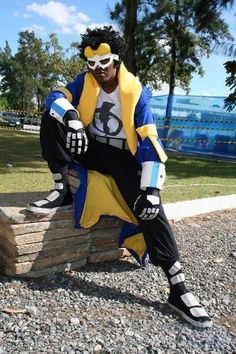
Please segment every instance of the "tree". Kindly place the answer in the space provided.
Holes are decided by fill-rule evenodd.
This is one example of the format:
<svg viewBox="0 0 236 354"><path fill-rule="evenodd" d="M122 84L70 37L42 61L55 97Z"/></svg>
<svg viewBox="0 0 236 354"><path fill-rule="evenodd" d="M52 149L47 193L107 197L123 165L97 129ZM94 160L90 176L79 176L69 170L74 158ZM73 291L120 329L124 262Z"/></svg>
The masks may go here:
<svg viewBox="0 0 236 354"><path fill-rule="evenodd" d="M115 4L115 10L110 12L111 19L115 20L117 19L120 25L123 29L125 39L128 47L127 50L127 54L125 62L127 69L136 75L137 71L136 59L135 50L135 44L136 40L135 36L137 24L137 19L138 3L141 1L135 0L123 0L121 4L119 2Z"/></svg>
<svg viewBox="0 0 236 354"><path fill-rule="evenodd" d="M141 0L138 4L138 10L139 20L136 27L135 40L136 42L135 51L137 63L137 72L142 82L156 88L160 82L167 82L169 86L168 102L167 102L165 126L169 126L172 110L172 105L174 90L177 84L182 88L188 92L191 79L194 73L203 75L203 69L201 65L201 60L202 56L209 56L212 50L212 44L225 39L231 40L227 25L221 18L221 12L222 8L228 5L232 1L212 0L191 0L187 1L181 0ZM125 11L125 3L124 0L120 2L120 12L116 11L115 17L113 12L113 19L117 19L118 23L122 23L122 15ZM204 11L201 11L200 4L204 5ZM165 139L168 133L168 128L165 129Z"/></svg>
<svg viewBox="0 0 236 354"><path fill-rule="evenodd" d="M17 92L15 89L15 82L16 70L17 70L15 61L14 60L11 49L7 40L4 48L0 50L0 72L1 78L0 85L0 89L2 93L0 98L6 102L6 108L10 107L11 106L10 102L17 102L19 99L19 93L17 96ZM17 108L17 103L14 107L13 105L12 108Z"/></svg>
<svg viewBox="0 0 236 354"><path fill-rule="evenodd" d="M0 94L0 110L6 110L8 107L7 101L5 97L2 97Z"/></svg>
<svg viewBox="0 0 236 354"><path fill-rule="evenodd" d="M226 97L224 101L225 103L225 108L229 111L230 111L236 107L236 60L231 60L233 61L228 61L225 63L224 64L228 76L226 80L226 84L230 89L232 91L227 98Z"/></svg>
<svg viewBox="0 0 236 354"><path fill-rule="evenodd" d="M236 105L236 60L231 60L233 61L228 61L224 63L224 66L228 75L226 79L226 86L228 86L232 92L225 98L224 103L224 108L225 108L229 111L233 110ZM215 49L215 53L234 58L236 57L236 44L234 43L220 43L222 44L217 45ZM236 13L235 16L236 18Z"/></svg>
<svg viewBox="0 0 236 354"><path fill-rule="evenodd" d="M19 32L18 46L18 50L15 56L15 60L18 66L18 75L15 79L20 87L21 107L22 110L27 111L32 110L34 106L34 97L36 97L36 103L39 109L40 106L39 99L40 73L39 75L41 65L43 60L43 50L42 48L43 44L41 39L36 38L34 32L29 31Z"/></svg>
<svg viewBox="0 0 236 354"><path fill-rule="evenodd" d="M79 56L79 43L77 42L72 42L69 48L67 49L66 54L66 58L63 63L62 71L63 75L62 82L66 83L73 80L78 74L80 72L84 70L86 66L84 60L82 60Z"/></svg>
<svg viewBox="0 0 236 354"><path fill-rule="evenodd" d="M18 51L15 56L16 60L23 69L21 78L22 88L22 92L24 93L25 99L22 103L23 109L29 109L36 101L37 110L42 112L45 97L52 88L55 87L59 79L60 79L62 63L64 59L64 54L62 49L55 34L51 34L49 41L45 43L39 38L35 36L34 32L25 31L19 33L19 38L18 42L19 44Z"/></svg>
<svg viewBox="0 0 236 354"><path fill-rule="evenodd" d="M51 34L48 42L44 43L41 39L36 37L34 32L25 31L19 33L18 46L17 53L13 56L8 43L4 49L0 51L0 74L2 78L0 85L0 89L3 97L7 100L9 107L20 110L27 111L37 110L39 112L43 111L45 97L51 89L58 85L64 77L64 66L66 62L65 56L55 34Z"/></svg>

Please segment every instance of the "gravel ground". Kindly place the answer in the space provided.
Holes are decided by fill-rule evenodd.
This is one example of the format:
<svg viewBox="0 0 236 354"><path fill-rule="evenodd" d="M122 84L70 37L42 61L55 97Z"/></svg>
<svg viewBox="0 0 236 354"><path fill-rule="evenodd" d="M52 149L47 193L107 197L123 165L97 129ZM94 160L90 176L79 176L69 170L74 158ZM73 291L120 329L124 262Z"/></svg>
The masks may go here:
<svg viewBox="0 0 236 354"><path fill-rule="evenodd" d="M214 325L212 329L199 330L194 328L172 311L167 304L168 286L161 270L150 265L142 270L128 258L118 261L94 265L87 265L79 270L37 279L20 279L0 276L0 353L66 353L70 354L79 353L128 353L179 354L190 353L236 353L236 327L234 287L236 248L234 241L236 230L236 210L209 214L172 223L179 247L188 287L200 300L214 320Z"/></svg>

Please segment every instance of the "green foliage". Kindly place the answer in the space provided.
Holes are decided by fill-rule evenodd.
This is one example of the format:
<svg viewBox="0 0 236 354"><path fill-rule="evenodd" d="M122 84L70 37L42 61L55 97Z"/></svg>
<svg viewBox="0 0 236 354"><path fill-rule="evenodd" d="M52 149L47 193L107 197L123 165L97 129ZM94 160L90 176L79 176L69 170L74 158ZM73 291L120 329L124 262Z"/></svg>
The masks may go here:
<svg viewBox="0 0 236 354"><path fill-rule="evenodd" d="M188 92L190 81L194 73L201 75L204 73L201 64L201 58L204 56L209 56L212 50L212 44L224 39L231 39L226 23L221 19L221 10L233 1L211 0L191 0L187 1L181 0L141 0L137 2L137 8L138 20L135 33L135 51L138 75L144 84L148 84L154 88L158 88L161 83L165 82L169 83L170 89L170 94L173 94L176 83ZM112 19L116 20L125 34L124 28L127 27L126 8L127 1L123 0L117 2L113 11L109 11Z"/></svg>
<svg viewBox="0 0 236 354"><path fill-rule="evenodd" d="M5 98L1 96L0 97L0 110L6 110L7 106L7 102L6 98Z"/></svg>
<svg viewBox="0 0 236 354"><path fill-rule="evenodd" d="M235 106L236 108L236 60L231 60L233 61L227 61L224 65L228 76L226 80L226 84L230 89L232 91L229 95L225 100L225 108L229 111L231 111Z"/></svg>
<svg viewBox="0 0 236 354"><path fill-rule="evenodd" d="M63 63L63 69L62 67L63 77L63 81L66 83L73 80L78 74L79 73L85 69L86 65L84 61L80 59L79 54L79 50L78 48L80 43L78 42L73 42L67 50L67 56L68 56Z"/></svg>
<svg viewBox="0 0 236 354"><path fill-rule="evenodd" d="M68 51L65 53L59 43L55 34L51 34L48 41L44 43L41 39L36 37L34 32L25 31L19 33L18 46L16 54L12 56L12 52L7 41L5 48L0 50L0 74L2 78L0 85L1 96L6 102L6 106L12 109L21 110L28 112L36 111L41 112L43 109L45 97L53 88L72 80L80 72L84 65L81 60L76 55L76 46L72 44ZM68 53L73 51L72 55L68 58Z"/></svg>

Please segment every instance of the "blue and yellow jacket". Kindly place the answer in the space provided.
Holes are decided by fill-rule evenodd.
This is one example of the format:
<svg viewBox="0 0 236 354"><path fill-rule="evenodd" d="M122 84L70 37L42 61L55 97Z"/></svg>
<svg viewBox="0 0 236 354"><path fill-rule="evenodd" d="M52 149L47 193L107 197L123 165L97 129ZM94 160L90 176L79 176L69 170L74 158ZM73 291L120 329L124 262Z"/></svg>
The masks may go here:
<svg viewBox="0 0 236 354"><path fill-rule="evenodd" d="M147 88L142 86L137 78L127 70L122 63L119 69L118 77L119 89L119 94L121 102L121 109L123 128L126 134L129 148L131 152L141 164L146 161L158 161L165 162L167 158L159 138L151 110L150 103L151 94ZM78 75L74 81L65 87L60 87L50 93L46 100L46 108L50 109L53 102L58 98L64 97L78 110L81 120L86 128L92 122L100 89L99 85L89 72L85 72Z"/></svg>
<svg viewBox="0 0 236 354"><path fill-rule="evenodd" d="M136 259L140 263L144 265L147 259L147 252L145 242L137 221L121 196L116 185L111 177L101 175L94 171L87 171L81 166L74 164L72 168L76 170L81 183L75 195L75 227L90 227L96 223L102 215L111 216L116 216L125 222L120 237L120 246L126 247ZM127 70L121 63L118 74L119 94L121 105L121 111L123 127L126 134L129 148L132 153L140 164L150 161L165 162L167 157L159 140L150 105L150 92L147 88L142 86L137 78ZM50 109L53 102L59 98L66 98L79 113L81 120L86 128L92 122L100 89L99 85L89 72L85 72L78 75L75 80L64 87L60 87L50 93L46 100L46 108ZM97 200L105 200L104 204L96 203ZM95 198L98 192L102 193L101 197ZM99 183L99 190L97 187Z"/></svg>

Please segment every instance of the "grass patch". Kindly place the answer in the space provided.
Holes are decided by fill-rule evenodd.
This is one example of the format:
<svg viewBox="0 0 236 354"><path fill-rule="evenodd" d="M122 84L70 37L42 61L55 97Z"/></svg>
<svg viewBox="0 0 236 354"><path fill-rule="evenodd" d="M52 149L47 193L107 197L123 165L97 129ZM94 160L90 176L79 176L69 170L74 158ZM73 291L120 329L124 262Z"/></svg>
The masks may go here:
<svg viewBox="0 0 236 354"><path fill-rule="evenodd" d="M224 195L236 194L236 164L228 161L221 161L213 159L208 159L195 157L177 156L171 155L166 163L167 177L163 193L163 202L171 202L196 199Z"/></svg>
<svg viewBox="0 0 236 354"><path fill-rule="evenodd" d="M0 131L0 177L1 181L0 186L0 193L26 192L33 191L45 191L50 189L52 185L50 174L46 163L42 158L39 138L39 134L34 134L11 129L7 129L1 128Z"/></svg>
<svg viewBox="0 0 236 354"><path fill-rule="evenodd" d="M236 194L236 164L228 161L227 162L210 159L204 159L195 157L177 156L171 155L166 163L167 177L162 195L163 203L196 199L215 196L224 195ZM28 192L43 191L49 191L52 185L51 178L46 162L42 160L39 138L39 134L33 134L15 130L2 128L0 131L0 181L0 193Z"/></svg>

